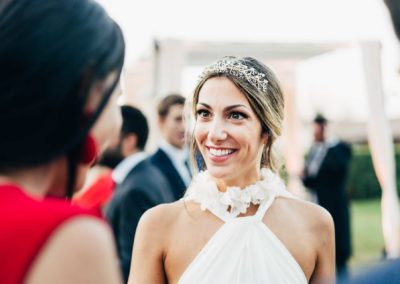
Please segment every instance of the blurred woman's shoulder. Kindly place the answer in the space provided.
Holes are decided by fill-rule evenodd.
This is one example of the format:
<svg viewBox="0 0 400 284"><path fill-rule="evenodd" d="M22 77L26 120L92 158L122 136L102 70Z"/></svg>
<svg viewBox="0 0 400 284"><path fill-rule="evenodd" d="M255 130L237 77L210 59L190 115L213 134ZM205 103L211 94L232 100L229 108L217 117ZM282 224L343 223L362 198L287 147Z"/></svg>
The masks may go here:
<svg viewBox="0 0 400 284"><path fill-rule="evenodd" d="M76 272L85 278L91 270L83 271L78 266L85 267L86 263L94 261L98 254L110 256L109 252L113 245L112 237L107 225L99 216L99 212L87 210L71 205L67 201L56 198L45 198L41 200L32 197L19 187L13 184L1 185L0 228L4 232L1 237L2 260L0 264L8 272L6 276L0 273L0 283L25 282L24 279L29 279L28 283L61 283L61 276L70 281L69 276ZM73 279L75 283L85 283L77 279ZM6 281L3 277L8 277ZM97 253L92 255L93 251Z"/></svg>
<svg viewBox="0 0 400 284"><path fill-rule="evenodd" d="M27 283L87 283L87 281L94 281L97 283L120 283L122 278L119 269L114 265L117 260L117 255L113 245L113 239L111 231L107 224L103 221L88 215L81 215L70 219L59 226L45 243L37 258L33 263L27 278Z"/></svg>

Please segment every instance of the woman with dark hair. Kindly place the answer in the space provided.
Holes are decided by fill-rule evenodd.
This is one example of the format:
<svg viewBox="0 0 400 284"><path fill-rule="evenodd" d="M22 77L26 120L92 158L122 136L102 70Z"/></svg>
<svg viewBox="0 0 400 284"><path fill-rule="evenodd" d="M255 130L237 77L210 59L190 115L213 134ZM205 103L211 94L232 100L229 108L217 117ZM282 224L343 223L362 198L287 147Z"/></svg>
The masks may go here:
<svg viewBox="0 0 400 284"><path fill-rule="evenodd" d="M195 176L184 197L175 203L161 205L149 210L142 216L135 237L129 283L178 283L182 284L217 283L263 283L286 284L321 283L333 279L335 274L333 221L328 212L317 205L297 199L287 191L277 172L277 163L273 153L273 145L282 132L284 99L279 82L272 71L262 63L252 58L224 57L205 69L197 85L190 103L191 115L194 120L194 128L191 134L192 158L201 155L204 161L202 171Z"/></svg>
<svg viewBox="0 0 400 284"><path fill-rule="evenodd" d="M121 278L111 232L107 225L96 213L72 206L68 199L82 185L85 173L98 154L108 145L111 136L117 138L121 121L119 109L116 104L119 76L123 65L125 44L120 28L97 3L90 0L1 0L0 5L0 131L0 283L120 283Z"/></svg>

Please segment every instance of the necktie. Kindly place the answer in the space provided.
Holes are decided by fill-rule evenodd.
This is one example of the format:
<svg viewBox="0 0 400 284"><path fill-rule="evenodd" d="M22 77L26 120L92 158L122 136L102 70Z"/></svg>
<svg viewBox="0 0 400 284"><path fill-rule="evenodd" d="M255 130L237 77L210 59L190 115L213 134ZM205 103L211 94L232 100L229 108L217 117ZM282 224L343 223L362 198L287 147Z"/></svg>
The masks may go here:
<svg viewBox="0 0 400 284"><path fill-rule="evenodd" d="M190 176L191 178L192 176L192 172L191 168L189 164L189 162L186 158L184 163L187 170Z"/></svg>

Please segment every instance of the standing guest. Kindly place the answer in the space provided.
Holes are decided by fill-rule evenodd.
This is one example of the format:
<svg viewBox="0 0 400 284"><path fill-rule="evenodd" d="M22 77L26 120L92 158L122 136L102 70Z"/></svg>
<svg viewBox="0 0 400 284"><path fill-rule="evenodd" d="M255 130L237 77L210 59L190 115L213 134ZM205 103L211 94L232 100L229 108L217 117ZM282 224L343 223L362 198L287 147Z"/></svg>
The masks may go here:
<svg viewBox="0 0 400 284"><path fill-rule="evenodd" d="M81 190L75 193L72 200L72 204L89 209L95 209L101 211L106 207L112 196L116 185L112 177L112 171L122 160L122 158L118 152L113 149L106 149L100 157L98 161L89 171L86 177L84 185Z"/></svg>
<svg viewBox="0 0 400 284"><path fill-rule="evenodd" d="M103 212L109 201L110 201L116 185L112 177L112 171L122 160L121 154L115 150L117 142L119 144L119 137L120 133L117 133L118 136L112 141L116 145L109 144L107 148L101 154L94 164L87 173L83 187L73 195L72 204L88 209L94 209ZM118 129L118 125L115 125L116 129Z"/></svg>
<svg viewBox="0 0 400 284"><path fill-rule="evenodd" d="M147 159L147 155L144 151L146 144L149 130L147 120L143 114L139 109L129 106L122 106L122 112L123 122L118 150L124 158L122 162L117 165L112 174L113 178L117 185L115 192L108 206L106 207L105 214L111 225L116 239L119 258L125 281L127 281L130 267L133 242L137 225L141 216L146 210L162 203L170 202L174 201L174 196L168 182L159 170Z"/></svg>
<svg viewBox="0 0 400 284"><path fill-rule="evenodd" d="M282 130L284 102L280 86L273 72L262 63L252 58L225 57L205 69L193 95L192 113L195 123L192 139L192 160L200 152L205 164L203 171L194 178L185 197L173 203L158 206L145 213L140 221L135 239L129 284L144 283L272 283L276 284L317 283L335 278L333 222L328 212L320 206L294 198L286 189L276 172L276 164L271 154L271 148Z"/></svg>
<svg viewBox="0 0 400 284"><path fill-rule="evenodd" d="M115 187L115 183L112 178L112 169L106 166L98 164L90 169L87 175L83 188L74 195L72 200L72 204L88 209L93 209L98 210L100 213L107 204L111 198Z"/></svg>
<svg viewBox="0 0 400 284"><path fill-rule="evenodd" d="M120 125L121 121L116 102L119 91L117 86L124 59L124 41L120 28L96 2L87 0L10 0L0 2L0 125L1 129L0 172L0 283L14 284L21 283L41 284L52 283L120 283L121 279L111 232L108 226L96 213L72 206L69 200L75 190L81 187L87 170L99 151L106 147L115 130L114 125Z"/></svg>
<svg viewBox="0 0 400 284"><path fill-rule="evenodd" d="M336 267L338 275L347 276L347 262L351 254L351 240L350 227L349 206L346 191L346 183L351 155L351 148L344 142L337 140L327 140L326 135L327 119L319 113L314 120L314 142L310 150L304 171L303 180L304 185L312 190L316 195L318 204L325 208L332 216L335 227L336 255Z"/></svg>
<svg viewBox="0 0 400 284"><path fill-rule="evenodd" d="M185 102L185 98L180 95L172 94L164 98L158 105L158 112L159 126L162 138L159 148L150 158L151 162L164 174L173 190L175 200L179 199L183 196L185 191L191 180L191 171L189 165L189 154L185 144L185 128L183 120L183 111Z"/></svg>

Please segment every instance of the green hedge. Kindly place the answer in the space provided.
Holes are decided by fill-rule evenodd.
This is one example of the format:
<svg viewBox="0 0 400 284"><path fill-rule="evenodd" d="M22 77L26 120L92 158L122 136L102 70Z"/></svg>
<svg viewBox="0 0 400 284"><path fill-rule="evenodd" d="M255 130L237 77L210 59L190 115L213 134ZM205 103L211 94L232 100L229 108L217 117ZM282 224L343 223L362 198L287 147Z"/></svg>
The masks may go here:
<svg viewBox="0 0 400 284"><path fill-rule="evenodd" d="M348 181L348 185L349 197L352 199L366 199L380 197L381 195L381 189L376 176L374 170L370 153L368 147L364 145L353 145L353 156L351 161ZM396 160L397 182L397 190L400 195L400 182L400 146L396 144Z"/></svg>

